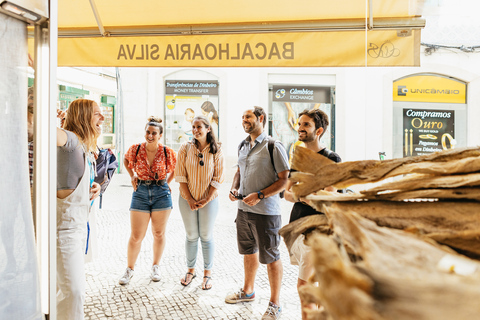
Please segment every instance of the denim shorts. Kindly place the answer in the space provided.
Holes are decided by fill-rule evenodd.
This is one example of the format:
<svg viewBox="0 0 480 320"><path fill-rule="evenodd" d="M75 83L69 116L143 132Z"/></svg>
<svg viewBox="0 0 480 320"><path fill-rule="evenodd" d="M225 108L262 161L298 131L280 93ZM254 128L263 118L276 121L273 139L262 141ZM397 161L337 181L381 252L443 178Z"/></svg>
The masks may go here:
<svg viewBox="0 0 480 320"><path fill-rule="evenodd" d="M173 208L172 203L172 199L170 190L168 184L158 185L154 184L148 185L142 183L138 185L137 190L133 192L131 204L130 211L138 211L150 213L156 211L161 211L168 210Z"/></svg>
<svg viewBox="0 0 480 320"><path fill-rule="evenodd" d="M265 215L247 212L240 209L238 209L236 221L237 233L237 242L239 253L243 255L252 254L259 252L259 262L263 264L269 264L280 259L280 254L279 247L281 240L280 236L278 232L282 224L281 219L281 215Z"/></svg>

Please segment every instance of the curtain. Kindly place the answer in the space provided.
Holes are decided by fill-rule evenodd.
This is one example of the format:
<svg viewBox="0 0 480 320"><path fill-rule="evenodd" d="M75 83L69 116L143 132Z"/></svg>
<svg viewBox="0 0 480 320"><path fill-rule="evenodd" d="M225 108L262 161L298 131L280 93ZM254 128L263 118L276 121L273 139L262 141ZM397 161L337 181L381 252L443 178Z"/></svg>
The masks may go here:
<svg viewBox="0 0 480 320"><path fill-rule="evenodd" d="M41 319L39 284L31 203L28 160L27 129L27 64L28 60L27 39L27 27L25 23L0 13L0 174L0 319Z"/></svg>

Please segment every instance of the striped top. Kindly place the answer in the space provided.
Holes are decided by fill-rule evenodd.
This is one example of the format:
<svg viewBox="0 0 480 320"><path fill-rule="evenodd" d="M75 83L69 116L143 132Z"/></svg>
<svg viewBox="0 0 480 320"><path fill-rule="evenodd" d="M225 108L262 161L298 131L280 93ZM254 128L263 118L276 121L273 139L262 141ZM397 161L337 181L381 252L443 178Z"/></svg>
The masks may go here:
<svg viewBox="0 0 480 320"><path fill-rule="evenodd" d="M216 154L210 153L210 145L208 145L201 151L198 150L193 142L185 142L181 147L178 153L177 165L175 169L175 178L178 183L187 183L188 189L192 197L197 201L198 201L204 198L208 195L209 187L210 185L216 189L213 198L216 198L218 195L217 191L224 180L224 160L222 148L220 146ZM189 196L180 191L180 196L186 200ZM199 160L203 160L204 164L202 167ZM203 158L199 158L199 154L202 154Z"/></svg>

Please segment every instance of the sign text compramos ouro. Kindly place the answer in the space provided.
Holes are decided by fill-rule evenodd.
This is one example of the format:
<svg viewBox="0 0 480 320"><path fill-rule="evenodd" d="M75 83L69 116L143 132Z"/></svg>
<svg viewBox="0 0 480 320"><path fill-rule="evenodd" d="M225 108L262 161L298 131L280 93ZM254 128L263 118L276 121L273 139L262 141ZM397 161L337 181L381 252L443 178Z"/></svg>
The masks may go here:
<svg viewBox="0 0 480 320"><path fill-rule="evenodd" d="M423 119L427 117L428 118L451 118L452 113L450 112L440 112L436 111L432 112L426 111L421 111L411 110L411 109L406 112L406 116L411 117L420 117Z"/></svg>
<svg viewBox="0 0 480 320"><path fill-rule="evenodd" d="M131 45L127 44L120 44L118 51L117 60L158 60L161 56L165 60L228 60L293 60L295 55L294 52L294 42L287 42L279 43L273 42L269 44L259 42L257 43L238 43L234 44L226 43L220 44L208 43L204 45L198 44L168 44L164 52L160 52L160 46L157 44L135 44Z"/></svg>

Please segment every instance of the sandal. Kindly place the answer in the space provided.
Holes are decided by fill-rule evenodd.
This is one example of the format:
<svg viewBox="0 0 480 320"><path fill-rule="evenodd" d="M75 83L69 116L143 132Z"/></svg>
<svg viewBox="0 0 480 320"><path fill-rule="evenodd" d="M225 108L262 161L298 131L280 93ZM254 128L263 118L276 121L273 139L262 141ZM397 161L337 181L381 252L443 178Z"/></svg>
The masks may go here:
<svg viewBox="0 0 480 320"><path fill-rule="evenodd" d="M209 290L213 287L212 286L211 284L210 287L207 287L209 283L210 279L211 281L211 276L205 276L202 278L207 279L202 285L202 290Z"/></svg>
<svg viewBox="0 0 480 320"><path fill-rule="evenodd" d="M187 272L185 275L184 279L181 279L185 281L180 283L184 286L186 286L190 285L190 284L196 276L197 275L190 272ZM191 275L190 281L187 282L188 276L189 275Z"/></svg>

